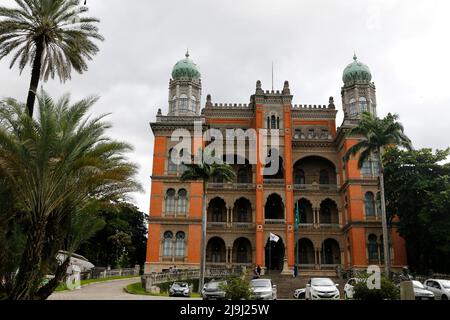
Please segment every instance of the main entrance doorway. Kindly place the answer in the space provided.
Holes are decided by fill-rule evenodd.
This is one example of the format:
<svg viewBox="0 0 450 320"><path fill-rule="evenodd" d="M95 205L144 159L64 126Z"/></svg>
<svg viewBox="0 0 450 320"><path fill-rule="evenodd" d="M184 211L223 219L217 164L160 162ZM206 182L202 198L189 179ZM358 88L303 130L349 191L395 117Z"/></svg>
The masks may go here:
<svg viewBox="0 0 450 320"><path fill-rule="evenodd" d="M285 254L285 246L280 236L278 242L270 241L270 237L267 241L265 249L265 264L268 271L277 272L277 271L281 273L283 269L284 260Z"/></svg>

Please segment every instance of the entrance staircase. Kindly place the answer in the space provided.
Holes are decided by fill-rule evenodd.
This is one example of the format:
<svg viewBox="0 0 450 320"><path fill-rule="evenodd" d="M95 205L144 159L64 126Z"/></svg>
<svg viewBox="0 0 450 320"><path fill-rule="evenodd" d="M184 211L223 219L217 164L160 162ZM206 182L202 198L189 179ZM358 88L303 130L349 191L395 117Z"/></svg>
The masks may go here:
<svg viewBox="0 0 450 320"><path fill-rule="evenodd" d="M341 293L341 297L343 297L343 288L346 282L345 280L342 280L336 277L336 273L332 276L319 274L315 273L310 275L311 276L299 275L296 279L291 276L283 275L273 273L261 277L271 279L273 283L277 286L277 291L278 299L292 299L295 290L298 289L305 288L307 284L311 277L326 277L332 279L334 282L339 284L339 289Z"/></svg>

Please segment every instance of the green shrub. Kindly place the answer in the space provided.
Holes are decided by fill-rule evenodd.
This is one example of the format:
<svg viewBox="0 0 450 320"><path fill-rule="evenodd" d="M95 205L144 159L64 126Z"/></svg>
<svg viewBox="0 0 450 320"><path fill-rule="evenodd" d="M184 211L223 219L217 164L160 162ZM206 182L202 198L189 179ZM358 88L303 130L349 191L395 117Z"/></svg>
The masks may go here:
<svg viewBox="0 0 450 320"><path fill-rule="evenodd" d="M247 279L238 277L229 277L227 280L227 284L222 287L224 288L221 288L225 291L226 297L227 299L236 300L246 300L250 299L251 295L251 290L250 283Z"/></svg>
<svg viewBox="0 0 450 320"><path fill-rule="evenodd" d="M366 280L358 282L354 285L354 300L395 300L399 299L400 293L399 289L395 285L391 280L381 275L381 285L380 289L369 289L369 286L367 284L367 280L369 277L369 275L364 275L359 277Z"/></svg>

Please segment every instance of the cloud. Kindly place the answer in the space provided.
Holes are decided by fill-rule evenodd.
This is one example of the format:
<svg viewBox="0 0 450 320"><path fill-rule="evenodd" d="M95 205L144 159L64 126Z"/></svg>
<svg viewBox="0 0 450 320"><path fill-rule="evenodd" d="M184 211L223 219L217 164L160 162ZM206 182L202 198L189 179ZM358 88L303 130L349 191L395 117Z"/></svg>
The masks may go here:
<svg viewBox="0 0 450 320"><path fill-rule="evenodd" d="M329 96L334 96L339 111L338 120L342 119L340 96L343 69L351 62L353 52L371 68L377 88L379 114L398 113L416 147L445 148L448 144L448 120L450 116L450 95L447 78L450 73L450 44L447 40L450 23L446 15L450 8L448 0L420 1L393 0L345 1L324 0L310 1L287 0L281 1L257 0L235 1L193 0L189 1L139 0L126 1L114 0L89 0L90 14L101 19L100 30L107 40L100 44L101 51L89 64L89 71L82 75L73 74L73 80L63 84L52 80L44 86L54 97L70 91L75 100L94 93L100 95L101 99L94 109L95 113L111 112L110 120L114 125L111 136L134 144L135 150L130 158L140 165L139 179L147 192L133 196L141 210L148 212L153 140L149 122L154 121L157 108L167 111L168 84L172 67L189 48L192 59L202 68L203 104L207 93L211 94L214 102L247 103L255 88L256 80L261 80L265 89L270 89L272 60L275 66L275 89L281 89L284 81L289 80L296 104L327 104ZM9 70L8 58L0 62L0 97L11 96L25 100L29 79L29 69L19 76L17 69ZM4 5L12 4L12 0L3 0Z"/></svg>

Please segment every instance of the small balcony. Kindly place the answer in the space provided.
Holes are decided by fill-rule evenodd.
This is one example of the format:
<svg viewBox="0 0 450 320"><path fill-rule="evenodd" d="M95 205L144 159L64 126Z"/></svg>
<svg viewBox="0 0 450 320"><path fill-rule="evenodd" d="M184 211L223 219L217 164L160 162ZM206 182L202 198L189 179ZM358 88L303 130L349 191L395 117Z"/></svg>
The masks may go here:
<svg viewBox="0 0 450 320"><path fill-rule="evenodd" d="M246 230L254 228L256 226L253 223L249 222L236 222L232 224L232 227L236 229Z"/></svg>
<svg viewBox="0 0 450 320"><path fill-rule="evenodd" d="M268 185L279 186L283 186L285 184L285 180L283 179L264 179L264 184Z"/></svg>
<svg viewBox="0 0 450 320"><path fill-rule="evenodd" d="M339 185L333 184L295 184L294 186L294 190L299 191L318 191L335 192L339 191L340 187Z"/></svg>
<svg viewBox="0 0 450 320"><path fill-rule="evenodd" d="M227 226L227 222L208 222L207 225L208 228L225 229Z"/></svg>
<svg viewBox="0 0 450 320"><path fill-rule="evenodd" d="M284 219L265 219L265 224L268 225L284 225L286 222L286 220Z"/></svg>
<svg viewBox="0 0 450 320"><path fill-rule="evenodd" d="M208 189L213 190L224 190L222 189L231 190L251 190L255 189L255 184L251 183L209 183L208 185Z"/></svg>

